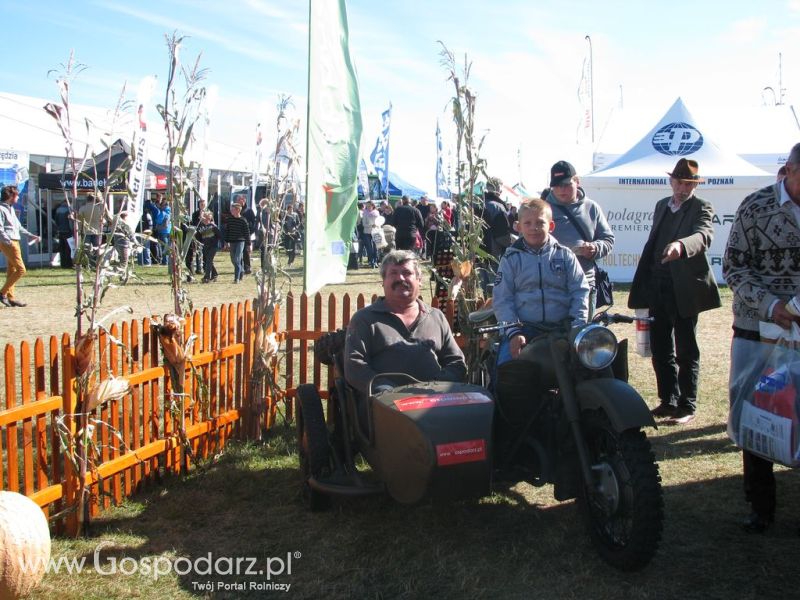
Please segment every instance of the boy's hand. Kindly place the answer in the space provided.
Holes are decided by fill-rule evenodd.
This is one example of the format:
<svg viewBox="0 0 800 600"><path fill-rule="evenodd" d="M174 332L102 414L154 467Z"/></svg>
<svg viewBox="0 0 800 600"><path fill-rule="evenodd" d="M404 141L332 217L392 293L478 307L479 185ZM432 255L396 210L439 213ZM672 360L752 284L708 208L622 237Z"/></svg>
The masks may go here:
<svg viewBox="0 0 800 600"><path fill-rule="evenodd" d="M522 335L517 335L510 339L510 351L512 359L517 359L522 349L523 349L527 342L526 338Z"/></svg>

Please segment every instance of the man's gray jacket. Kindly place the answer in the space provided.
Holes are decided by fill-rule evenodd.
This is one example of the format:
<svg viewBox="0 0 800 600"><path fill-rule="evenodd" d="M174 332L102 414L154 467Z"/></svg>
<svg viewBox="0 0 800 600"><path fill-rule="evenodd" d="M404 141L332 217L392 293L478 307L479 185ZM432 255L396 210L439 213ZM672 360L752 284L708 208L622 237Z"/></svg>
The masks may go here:
<svg viewBox="0 0 800 600"><path fill-rule="evenodd" d="M347 331L345 347L345 380L366 397L369 383L375 375L382 373L405 373L421 381L464 381L467 372L463 354L456 343L446 318L442 312L419 301L420 311L418 320L408 329L403 322L386 307L384 299L380 299L356 312L351 319Z"/></svg>

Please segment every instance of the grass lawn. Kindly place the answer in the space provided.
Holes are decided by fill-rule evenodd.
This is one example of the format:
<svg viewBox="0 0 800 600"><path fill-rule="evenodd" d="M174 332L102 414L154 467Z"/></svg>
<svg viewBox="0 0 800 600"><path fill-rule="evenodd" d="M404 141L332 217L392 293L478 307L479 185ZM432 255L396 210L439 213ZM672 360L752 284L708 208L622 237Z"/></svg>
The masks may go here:
<svg viewBox="0 0 800 600"><path fill-rule="evenodd" d="M54 539L54 558L86 561L83 573L49 573L32 598L115 598L262 597L282 593L269 585L289 585L286 598L652 598L743 599L796 597L799 587L800 480L796 471L778 468L779 510L776 525L766 536L748 536L739 530L738 521L747 511L742 492L740 454L726 437L728 359L730 338L730 292L723 290L723 309L702 314L699 327L702 357L699 417L687 427L662 427L648 432L659 463L665 491L665 528L661 547L653 562L640 573L622 574L605 565L590 546L574 502L555 503L550 487L536 488L522 484L477 501L445 506L403 506L383 497L337 502L330 512L309 514L301 502L293 428L279 423L264 444L236 443L188 477L171 479L103 514L84 539ZM649 361L631 353L631 381L652 407L655 403L655 383ZM617 326L618 337L634 337L633 326ZM364 293L377 291L374 276L365 283ZM619 307L625 307L626 291L617 292ZM208 572L208 562L217 561L216 574Z"/></svg>

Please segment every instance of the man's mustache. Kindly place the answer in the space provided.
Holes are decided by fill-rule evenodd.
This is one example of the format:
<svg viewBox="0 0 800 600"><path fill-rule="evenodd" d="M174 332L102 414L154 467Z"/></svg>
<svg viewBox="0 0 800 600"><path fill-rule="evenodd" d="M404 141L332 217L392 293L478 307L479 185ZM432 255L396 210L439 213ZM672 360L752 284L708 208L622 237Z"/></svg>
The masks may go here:
<svg viewBox="0 0 800 600"><path fill-rule="evenodd" d="M405 289L410 290L411 288L410 284L404 281L397 281L392 284L392 289L394 290L398 288L399 287L401 287Z"/></svg>

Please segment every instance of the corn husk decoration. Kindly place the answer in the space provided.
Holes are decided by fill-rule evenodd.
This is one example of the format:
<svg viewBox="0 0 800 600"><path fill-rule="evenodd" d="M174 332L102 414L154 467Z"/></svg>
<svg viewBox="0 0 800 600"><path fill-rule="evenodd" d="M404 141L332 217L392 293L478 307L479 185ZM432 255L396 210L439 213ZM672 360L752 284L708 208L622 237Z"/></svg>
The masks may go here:
<svg viewBox="0 0 800 600"><path fill-rule="evenodd" d="M453 274L453 278L465 279L469 277L472 271L472 262L469 260L460 261L456 259L453 259L450 264Z"/></svg>
<svg viewBox="0 0 800 600"><path fill-rule="evenodd" d="M164 321L160 324L154 321L153 329L156 331L163 351L165 361L170 365L176 368L180 369L184 367L186 358L182 342L182 337L183 319L173 314L169 314L164 317Z"/></svg>
<svg viewBox="0 0 800 600"><path fill-rule="evenodd" d="M95 360L94 345L97 338L97 332L92 330L76 338L75 347L75 370L77 375L81 376L93 369Z"/></svg>
<svg viewBox="0 0 800 600"><path fill-rule="evenodd" d="M450 264L453 274L448 290L449 298L455 299L459 294L465 280L471 275L473 267L472 262L469 260L460 261L457 259L453 259Z"/></svg>
<svg viewBox="0 0 800 600"><path fill-rule="evenodd" d="M263 367L268 368L272 358L277 355L279 348L276 333L272 333L266 334L263 328L258 327L256 333L255 340L256 354Z"/></svg>
<svg viewBox="0 0 800 600"><path fill-rule="evenodd" d="M85 411L90 411L102 405L109 400L123 398L130 390L130 383L125 379L112 376L96 385L89 392L86 403Z"/></svg>

